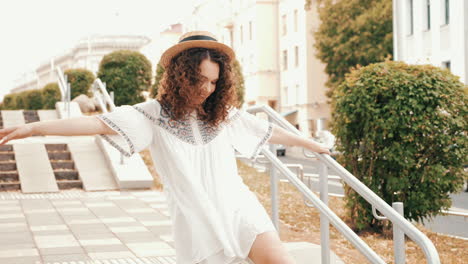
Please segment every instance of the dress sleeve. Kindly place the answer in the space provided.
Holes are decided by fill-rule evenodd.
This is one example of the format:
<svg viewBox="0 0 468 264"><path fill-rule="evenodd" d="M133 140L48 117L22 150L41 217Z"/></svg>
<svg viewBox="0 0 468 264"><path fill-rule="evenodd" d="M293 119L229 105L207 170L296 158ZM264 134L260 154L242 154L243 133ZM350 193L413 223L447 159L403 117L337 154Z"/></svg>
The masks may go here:
<svg viewBox="0 0 468 264"><path fill-rule="evenodd" d="M255 159L260 152L262 147L268 142L272 135L273 129L273 124L270 122L245 111L235 108L231 111L233 113L229 120L227 127L227 132L232 144L233 148L243 155L251 159Z"/></svg>
<svg viewBox="0 0 468 264"><path fill-rule="evenodd" d="M131 157L135 152L139 152L146 148L152 143L153 139L154 120L159 112L157 109L159 106L156 100L136 104L132 106L128 105L123 105L115 108L114 111L95 116L112 129L118 133L117 135L101 134L99 136L110 143L114 147L127 157Z"/></svg>

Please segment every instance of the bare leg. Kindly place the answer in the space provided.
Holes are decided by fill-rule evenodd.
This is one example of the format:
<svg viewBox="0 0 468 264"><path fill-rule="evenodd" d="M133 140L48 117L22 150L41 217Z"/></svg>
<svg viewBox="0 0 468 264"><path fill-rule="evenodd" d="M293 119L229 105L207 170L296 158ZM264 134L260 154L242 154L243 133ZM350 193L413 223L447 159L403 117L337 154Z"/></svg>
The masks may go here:
<svg viewBox="0 0 468 264"><path fill-rule="evenodd" d="M295 264L295 262L291 255L288 253L281 241L276 231L269 231L257 235L250 252L248 256L255 264Z"/></svg>

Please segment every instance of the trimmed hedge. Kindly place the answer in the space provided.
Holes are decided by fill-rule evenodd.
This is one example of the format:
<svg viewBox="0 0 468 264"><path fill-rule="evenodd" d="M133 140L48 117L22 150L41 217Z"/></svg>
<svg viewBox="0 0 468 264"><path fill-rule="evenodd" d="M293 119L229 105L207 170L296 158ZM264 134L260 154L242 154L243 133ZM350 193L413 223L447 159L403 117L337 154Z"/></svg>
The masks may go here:
<svg viewBox="0 0 468 264"><path fill-rule="evenodd" d="M447 70L428 65L410 65L400 62L384 62L357 69L348 74L345 81L334 91L332 99L332 130L337 139L337 150L342 153L336 159L348 170L389 204L393 202L403 202L406 219L420 221L439 214L441 209L448 209L451 205L450 193L459 191L463 183L463 167L468 162L467 113L467 101L466 86ZM346 186L346 205L351 220L359 230L370 228L380 230L386 226L388 221L378 221L373 216L370 204Z"/></svg>
<svg viewBox="0 0 468 264"><path fill-rule="evenodd" d="M106 83L106 87L108 92L114 91L114 101L116 106L127 104L132 105L144 101L144 97L141 93L150 89L151 83L151 63L144 55L135 51L125 50L121 50L110 53L104 56L100 64L99 69L98 76L102 81Z"/></svg>
<svg viewBox="0 0 468 264"><path fill-rule="evenodd" d="M24 96L24 101L25 105L24 109L33 110L43 109L43 95L42 90L36 89L37 90L33 90L25 91Z"/></svg>
<svg viewBox="0 0 468 264"><path fill-rule="evenodd" d="M81 94L84 94L91 98L91 92L90 90L91 86L95 79L95 75L90 71L86 69L78 68L80 69L70 69L65 71L64 74L67 75L68 82L70 83L71 89L71 100L74 100L73 99Z"/></svg>
<svg viewBox="0 0 468 264"><path fill-rule="evenodd" d="M55 82L53 83L49 83L45 85L42 89L43 99L43 109L55 109L55 103L61 101L61 94L60 89L58 85L59 84Z"/></svg>
<svg viewBox="0 0 468 264"><path fill-rule="evenodd" d="M1 107L2 110L17 110L22 109L27 110L50 109L55 109L55 103L61 100L61 95L60 90L57 83L49 83L41 89L23 91L18 93L10 94L5 95Z"/></svg>

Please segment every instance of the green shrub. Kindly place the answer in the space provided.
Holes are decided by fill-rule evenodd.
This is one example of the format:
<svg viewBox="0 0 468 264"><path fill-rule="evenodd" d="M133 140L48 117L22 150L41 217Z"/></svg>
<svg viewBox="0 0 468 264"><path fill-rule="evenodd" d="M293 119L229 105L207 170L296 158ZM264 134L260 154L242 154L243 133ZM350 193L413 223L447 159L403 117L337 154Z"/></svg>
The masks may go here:
<svg viewBox="0 0 468 264"><path fill-rule="evenodd" d="M43 99L42 90L37 89L35 90L30 90L25 92L24 95L25 107L24 109L30 110L34 110L43 109Z"/></svg>
<svg viewBox="0 0 468 264"><path fill-rule="evenodd" d="M15 109L25 109L26 107L26 95L27 91L21 91L23 92L16 93L14 97L15 101Z"/></svg>
<svg viewBox="0 0 468 264"><path fill-rule="evenodd" d="M13 94L8 94L4 96L2 104L2 109L5 110L11 110L16 109L15 100L15 95Z"/></svg>
<svg viewBox="0 0 468 264"><path fill-rule="evenodd" d="M116 106L125 104L132 105L143 101L144 99L142 92L149 90L151 83L151 63L145 56L138 52L126 50L121 50L110 53L104 56L100 64L99 69L98 76L102 81L106 83L106 87L108 92L114 91L114 101Z"/></svg>
<svg viewBox="0 0 468 264"><path fill-rule="evenodd" d="M156 67L156 72L154 84L152 86L150 92L150 97L155 98L157 98L156 97L158 90L159 84L162 78L164 72L164 68L158 63Z"/></svg>
<svg viewBox="0 0 468 264"><path fill-rule="evenodd" d="M43 104L43 108L46 109L55 109L55 103L61 100L61 94L60 89L57 83L53 82L55 83L49 83L42 88Z"/></svg>
<svg viewBox="0 0 468 264"><path fill-rule="evenodd" d="M95 78L94 74L90 71L86 69L69 69L64 72L65 75L67 75L68 82L70 83L71 89L71 100L72 100L76 97L81 94L84 94L91 98L91 93L90 88L95 79Z"/></svg>
<svg viewBox="0 0 468 264"><path fill-rule="evenodd" d="M450 193L459 191L463 182L463 165L467 164L468 151L467 126L467 97L464 84L455 76L448 71L429 65L410 65L400 62L387 62L374 64L352 71L335 91L332 98L332 130L337 139L337 150L343 153L336 159L348 170L388 203L403 201L406 219L420 221L439 214L441 209L447 209L451 206ZM346 203L350 219L357 229L373 228L379 230L385 226L386 221L379 221L372 216L371 205L346 186Z"/></svg>

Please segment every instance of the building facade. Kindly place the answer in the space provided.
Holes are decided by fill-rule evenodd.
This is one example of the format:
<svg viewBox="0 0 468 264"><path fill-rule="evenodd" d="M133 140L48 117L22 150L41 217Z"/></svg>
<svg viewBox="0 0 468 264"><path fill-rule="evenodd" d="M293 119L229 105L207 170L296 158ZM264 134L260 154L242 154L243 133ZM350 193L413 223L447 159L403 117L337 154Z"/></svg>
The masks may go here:
<svg viewBox="0 0 468 264"><path fill-rule="evenodd" d="M35 89L40 89L48 83L57 81L55 69L58 65L64 71L68 69L77 68L85 68L96 74L98 70L101 59L107 54L114 51L124 49L138 51L150 42L150 39L144 36L93 36L81 40L69 51L61 55L51 58L50 61L42 63L36 70L30 73L25 73L21 78L16 81L17 86L10 90L12 93Z"/></svg>
<svg viewBox="0 0 468 264"><path fill-rule="evenodd" d="M461 81L468 85L468 1L462 0L393 0L394 38L394 56L395 60L403 61L413 64L431 64L439 67L448 68L454 74L460 77Z"/></svg>
<svg viewBox="0 0 468 264"><path fill-rule="evenodd" d="M186 30L207 30L216 34L222 42L230 46L235 50L237 58L243 69L246 90L245 99L247 105L260 104L266 104L283 114L287 120L304 132L310 135L314 135L318 130L326 128L326 122L330 117L330 107L326 104L325 87L327 76L324 71L324 66L315 56L313 32L318 28L319 21L314 0L309 10L304 10L304 0L239 0L225 1L205 0L199 2L194 9L193 15L189 21L185 21Z"/></svg>

